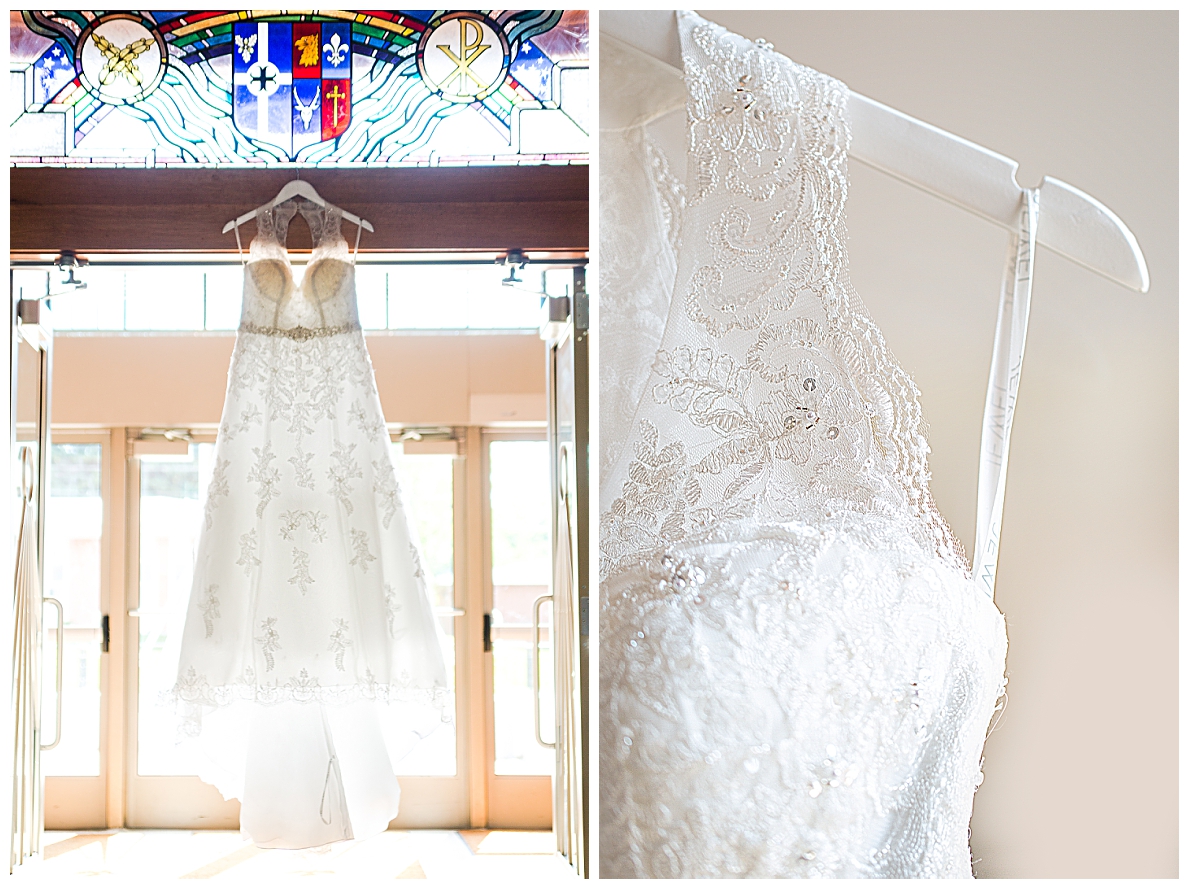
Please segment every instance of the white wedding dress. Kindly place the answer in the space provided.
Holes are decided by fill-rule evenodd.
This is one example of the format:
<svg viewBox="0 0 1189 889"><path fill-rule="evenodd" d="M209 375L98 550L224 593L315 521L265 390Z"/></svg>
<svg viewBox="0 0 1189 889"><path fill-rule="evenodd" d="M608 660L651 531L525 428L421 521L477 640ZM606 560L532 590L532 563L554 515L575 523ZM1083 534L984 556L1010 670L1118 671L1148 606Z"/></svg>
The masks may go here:
<svg viewBox="0 0 1189 889"><path fill-rule="evenodd" d="M231 366L173 696L184 719L181 733L202 761L201 778L241 802L241 830L261 847L303 848L382 832L398 811L400 789L391 766L448 714L446 672L414 535L407 521L389 451L389 438L357 314L354 263L339 230L341 211L290 201L261 214L245 267L242 318ZM299 209L311 227L314 249L301 280L296 282L284 243L289 222Z"/></svg>
<svg viewBox="0 0 1189 889"><path fill-rule="evenodd" d="M844 217L848 132L846 86L689 13L678 13L685 77L604 34L601 53L601 369L600 852L603 877L971 877L969 824L985 735L1004 686L1005 623L991 597L1006 447L1026 317L1035 200L1023 209L1004 291L984 441L976 573L931 499L918 394L849 284ZM666 143L664 121L681 112L686 144Z"/></svg>

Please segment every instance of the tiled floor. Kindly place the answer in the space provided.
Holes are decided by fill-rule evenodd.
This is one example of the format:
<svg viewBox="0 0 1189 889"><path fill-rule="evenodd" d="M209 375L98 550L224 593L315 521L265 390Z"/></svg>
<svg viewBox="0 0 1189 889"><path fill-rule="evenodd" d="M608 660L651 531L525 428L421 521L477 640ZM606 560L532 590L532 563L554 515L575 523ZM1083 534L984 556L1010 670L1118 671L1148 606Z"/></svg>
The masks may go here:
<svg viewBox="0 0 1189 889"><path fill-rule="evenodd" d="M98 832L46 832L42 861L33 861L19 868L13 880L38 886L85 885L164 885L176 881L209 880L222 883L249 884L265 889L280 885L370 886L396 879L444 879L475 887L492 880L503 883L513 880L526 886L551 885L577 878L573 870L554 852L552 833L521 831L388 831L373 838L299 851L259 849L233 831L117 830Z"/></svg>

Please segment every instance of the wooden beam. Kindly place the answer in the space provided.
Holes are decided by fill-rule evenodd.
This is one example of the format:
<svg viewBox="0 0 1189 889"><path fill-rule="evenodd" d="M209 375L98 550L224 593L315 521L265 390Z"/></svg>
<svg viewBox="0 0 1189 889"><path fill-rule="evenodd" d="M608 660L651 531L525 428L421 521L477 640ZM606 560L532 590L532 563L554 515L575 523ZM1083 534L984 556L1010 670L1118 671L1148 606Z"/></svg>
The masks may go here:
<svg viewBox="0 0 1189 889"><path fill-rule="evenodd" d="M300 170L300 176L310 181L324 198L373 222L375 233L363 233L362 252L425 251L582 250L588 249L589 167L557 166ZM299 171L227 169L168 170L11 168L11 251L53 253L67 248L83 254L105 252L235 252L234 235L220 233L225 222L271 199ZM310 249L310 235L304 224L295 222L289 242L291 250ZM353 244L354 234L348 222L345 233ZM249 223L245 239L250 239L255 227Z"/></svg>

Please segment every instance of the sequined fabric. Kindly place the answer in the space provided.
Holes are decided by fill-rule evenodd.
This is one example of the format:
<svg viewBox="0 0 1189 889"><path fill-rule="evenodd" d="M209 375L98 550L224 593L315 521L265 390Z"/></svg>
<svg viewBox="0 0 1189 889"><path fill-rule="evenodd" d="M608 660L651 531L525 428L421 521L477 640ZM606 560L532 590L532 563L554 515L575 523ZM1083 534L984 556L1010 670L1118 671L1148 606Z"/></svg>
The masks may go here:
<svg viewBox="0 0 1189 889"><path fill-rule="evenodd" d="M1006 641L1002 617L989 598L975 590L961 545L932 503L918 395L849 283L845 239L847 119L846 86L688 13L680 13L689 133L684 180L674 157L657 159L651 140L647 122L603 133L602 316L616 318L637 303L665 320L602 350L602 378L616 381L601 492L600 722L601 874L607 877L971 877L968 827L985 734L1002 690ZM636 273L642 257L659 259L645 276ZM620 176L606 167L609 156L626 165Z"/></svg>

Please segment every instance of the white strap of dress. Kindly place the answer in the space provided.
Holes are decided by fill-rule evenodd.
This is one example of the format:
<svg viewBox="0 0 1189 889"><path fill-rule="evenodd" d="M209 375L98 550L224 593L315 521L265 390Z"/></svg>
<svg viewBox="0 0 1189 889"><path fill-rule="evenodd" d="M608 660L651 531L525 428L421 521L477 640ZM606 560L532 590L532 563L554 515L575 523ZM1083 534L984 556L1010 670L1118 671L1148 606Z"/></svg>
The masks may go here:
<svg viewBox="0 0 1189 889"><path fill-rule="evenodd" d="M356 242L354 250L353 263L357 260L358 252L362 230L362 223L357 226L357 233Z"/></svg>
<svg viewBox="0 0 1189 889"><path fill-rule="evenodd" d="M238 219L236 219L234 225L235 234L237 242L237 247L241 260L241 265L246 265L246 260L243 253L242 244L238 227Z"/></svg>
<svg viewBox="0 0 1189 889"><path fill-rule="evenodd" d="M1037 189L1025 189L1021 205L1018 232L1011 236L998 310L998 317L982 431L978 485L976 542L972 566L975 580L980 589L993 599L1006 483L1009 443L1014 415L1028 323L1036 240L1035 233L1039 209L1039 193Z"/></svg>

